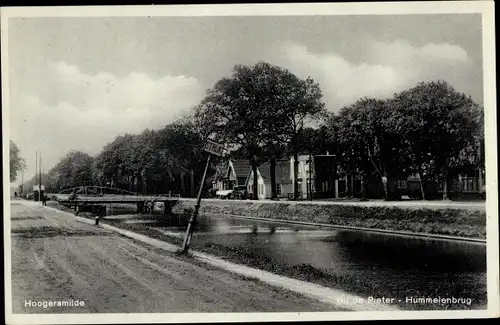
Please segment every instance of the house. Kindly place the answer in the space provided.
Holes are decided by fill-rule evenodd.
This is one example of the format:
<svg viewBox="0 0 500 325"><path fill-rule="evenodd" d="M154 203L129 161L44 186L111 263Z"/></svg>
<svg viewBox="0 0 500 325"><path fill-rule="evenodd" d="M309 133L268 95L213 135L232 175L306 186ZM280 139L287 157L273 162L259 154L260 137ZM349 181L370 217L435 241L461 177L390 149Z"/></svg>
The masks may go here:
<svg viewBox="0 0 500 325"><path fill-rule="evenodd" d="M288 160L277 160L275 168L276 188L277 198L288 198L289 193L293 193L293 184L289 176L290 174L290 165ZM271 166L269 162L267 162L262 164L257 168L258 178L257 188L259 200L264 199L272 199ZM246 184L248 193L253 193L254 176L251 167L246 182Z"/></svg>
<svg viewBox="0 0 500 325"><path fill-rule="evenodd" d="M212 184L212 189L216 190L218 194L216 195L224 196L228 195L232 191L237 188L246 188L246 183L247 177L251 168L250 164L245 160L228 160L221 163L217 165L215 175Z"/></svg>
<svg viewBox="0 0 500 325"><path fill-rule="evenodd" d="M297 175L298 185L298 199L306 199L311 197L316 198L336 198L353 195L351 187L353 177L354 179L354 193L361 192L362 185L359 176L343 171L337 162L335 156L327 153L324 155L298 155L298 171ZM293 197L294 169L294 158L290 157L290 179L292 183L292 195Z"/></svg>
<svg viewBox="0 0 500 325"><path fill-rule="evenodd" d="M297 197L301 199L306 198L308 193L310 193L312 181L314 178L314 172L312 167L311 169L310 157L307 155L298 155L298 170L297 174L298 188L298 193ZM290 177L292 184L292 193L294 193L293 185L295 181L295 176L294 169L295 165L293 156L290 160Z"/></svg>
<svg viewBox="0 0 500 325"><path fill-rule="evenodd" d="M486 196L484 170L477 169L469 175L460 175L448 184L447 193L448 198L454 200L484 200ZM395 181L395 190L400 194L415 199L422 199L420 179L417 175L412 175L405 179L399 179ZM425 186L426 199L442 199L444 195L444 183L428 182Z"/></svg>

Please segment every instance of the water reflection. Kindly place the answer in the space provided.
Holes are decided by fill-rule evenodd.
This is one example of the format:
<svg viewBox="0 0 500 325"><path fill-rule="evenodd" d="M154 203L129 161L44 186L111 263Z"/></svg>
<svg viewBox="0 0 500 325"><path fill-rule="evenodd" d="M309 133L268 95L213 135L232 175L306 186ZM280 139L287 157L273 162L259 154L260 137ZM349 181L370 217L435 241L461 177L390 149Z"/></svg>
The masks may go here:
<svg viewBox="0 0 500 325"><path fill-rule="evenodd" d="M256 252L278 257L291 264L309 263L328 268L369 268L403 270L424 270L432 272L486 272L486 246L482 244L412 237L344 230L336 230L314 226L297 225L224 217L200 216L197 223L195 237L197 242L212 242L226 245L253 248ZM145 215L140 218L149 225L175 232L185 232L190 215L176 215L170 218L156 215ZM141 222L130 220L126 222Z"/></svg>
<svg viewBox="0 0 500 325"><path fill-rule="evenodd" d="M442 240L437 240L409 237L402 237L370 233L352 232L340 232L333 238L325 238L326 241L338 243L340 249L348 254L353 263L357 263L400 270L405 269L423 269L438 272L484 272L486 268L486 247L481 244Z"/></svg>

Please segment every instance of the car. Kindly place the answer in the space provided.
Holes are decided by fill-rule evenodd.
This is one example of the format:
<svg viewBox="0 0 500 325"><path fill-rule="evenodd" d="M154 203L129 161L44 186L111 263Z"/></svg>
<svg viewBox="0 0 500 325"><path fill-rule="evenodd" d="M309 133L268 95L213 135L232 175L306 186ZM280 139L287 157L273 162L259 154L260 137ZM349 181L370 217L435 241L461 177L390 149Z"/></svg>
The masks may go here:
<svg viewBox="0 0 500 325"><path fill-rule="evenodd" d="M248 194L247 190L245 186L240 186L242 187L235 187L233 190L233 199L240 200L245 200L248 198Z"/></svg>

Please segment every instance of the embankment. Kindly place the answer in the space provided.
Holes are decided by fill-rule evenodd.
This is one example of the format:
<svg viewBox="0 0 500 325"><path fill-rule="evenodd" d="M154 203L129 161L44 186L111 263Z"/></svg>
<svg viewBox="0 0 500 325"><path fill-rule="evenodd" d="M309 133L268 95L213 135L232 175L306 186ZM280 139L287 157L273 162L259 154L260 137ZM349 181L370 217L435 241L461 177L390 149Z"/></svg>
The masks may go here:
<svg viewBox="0 0 500 325"><path fill-rule="evenodd" d="M452 236L482 239L486 239L486 209L474 208L428 207L367 206L346 204L328 204L273 202L206 200L201 203L200 214L209 213L281 220L316 223L346 227L355 227L395 231L399 231ZM174 208L174 213L194 208L195 200L181 200Z"/></svg>

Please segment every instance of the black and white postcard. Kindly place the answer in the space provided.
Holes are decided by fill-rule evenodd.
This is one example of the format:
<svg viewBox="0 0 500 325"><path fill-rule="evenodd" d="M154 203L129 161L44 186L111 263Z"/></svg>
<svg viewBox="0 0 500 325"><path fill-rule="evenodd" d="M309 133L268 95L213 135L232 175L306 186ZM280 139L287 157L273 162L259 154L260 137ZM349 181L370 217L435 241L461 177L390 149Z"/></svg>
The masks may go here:
<svg viewBox="0 0 500 325"><path fill-rule="evenodd" d="M490 1L429 1L425 2L48 7L5 7L1 8L2 108L4 167L4 201L5 311L7 324L147 323L459 318L499 317L498 220L494 6Z"/></svg>

